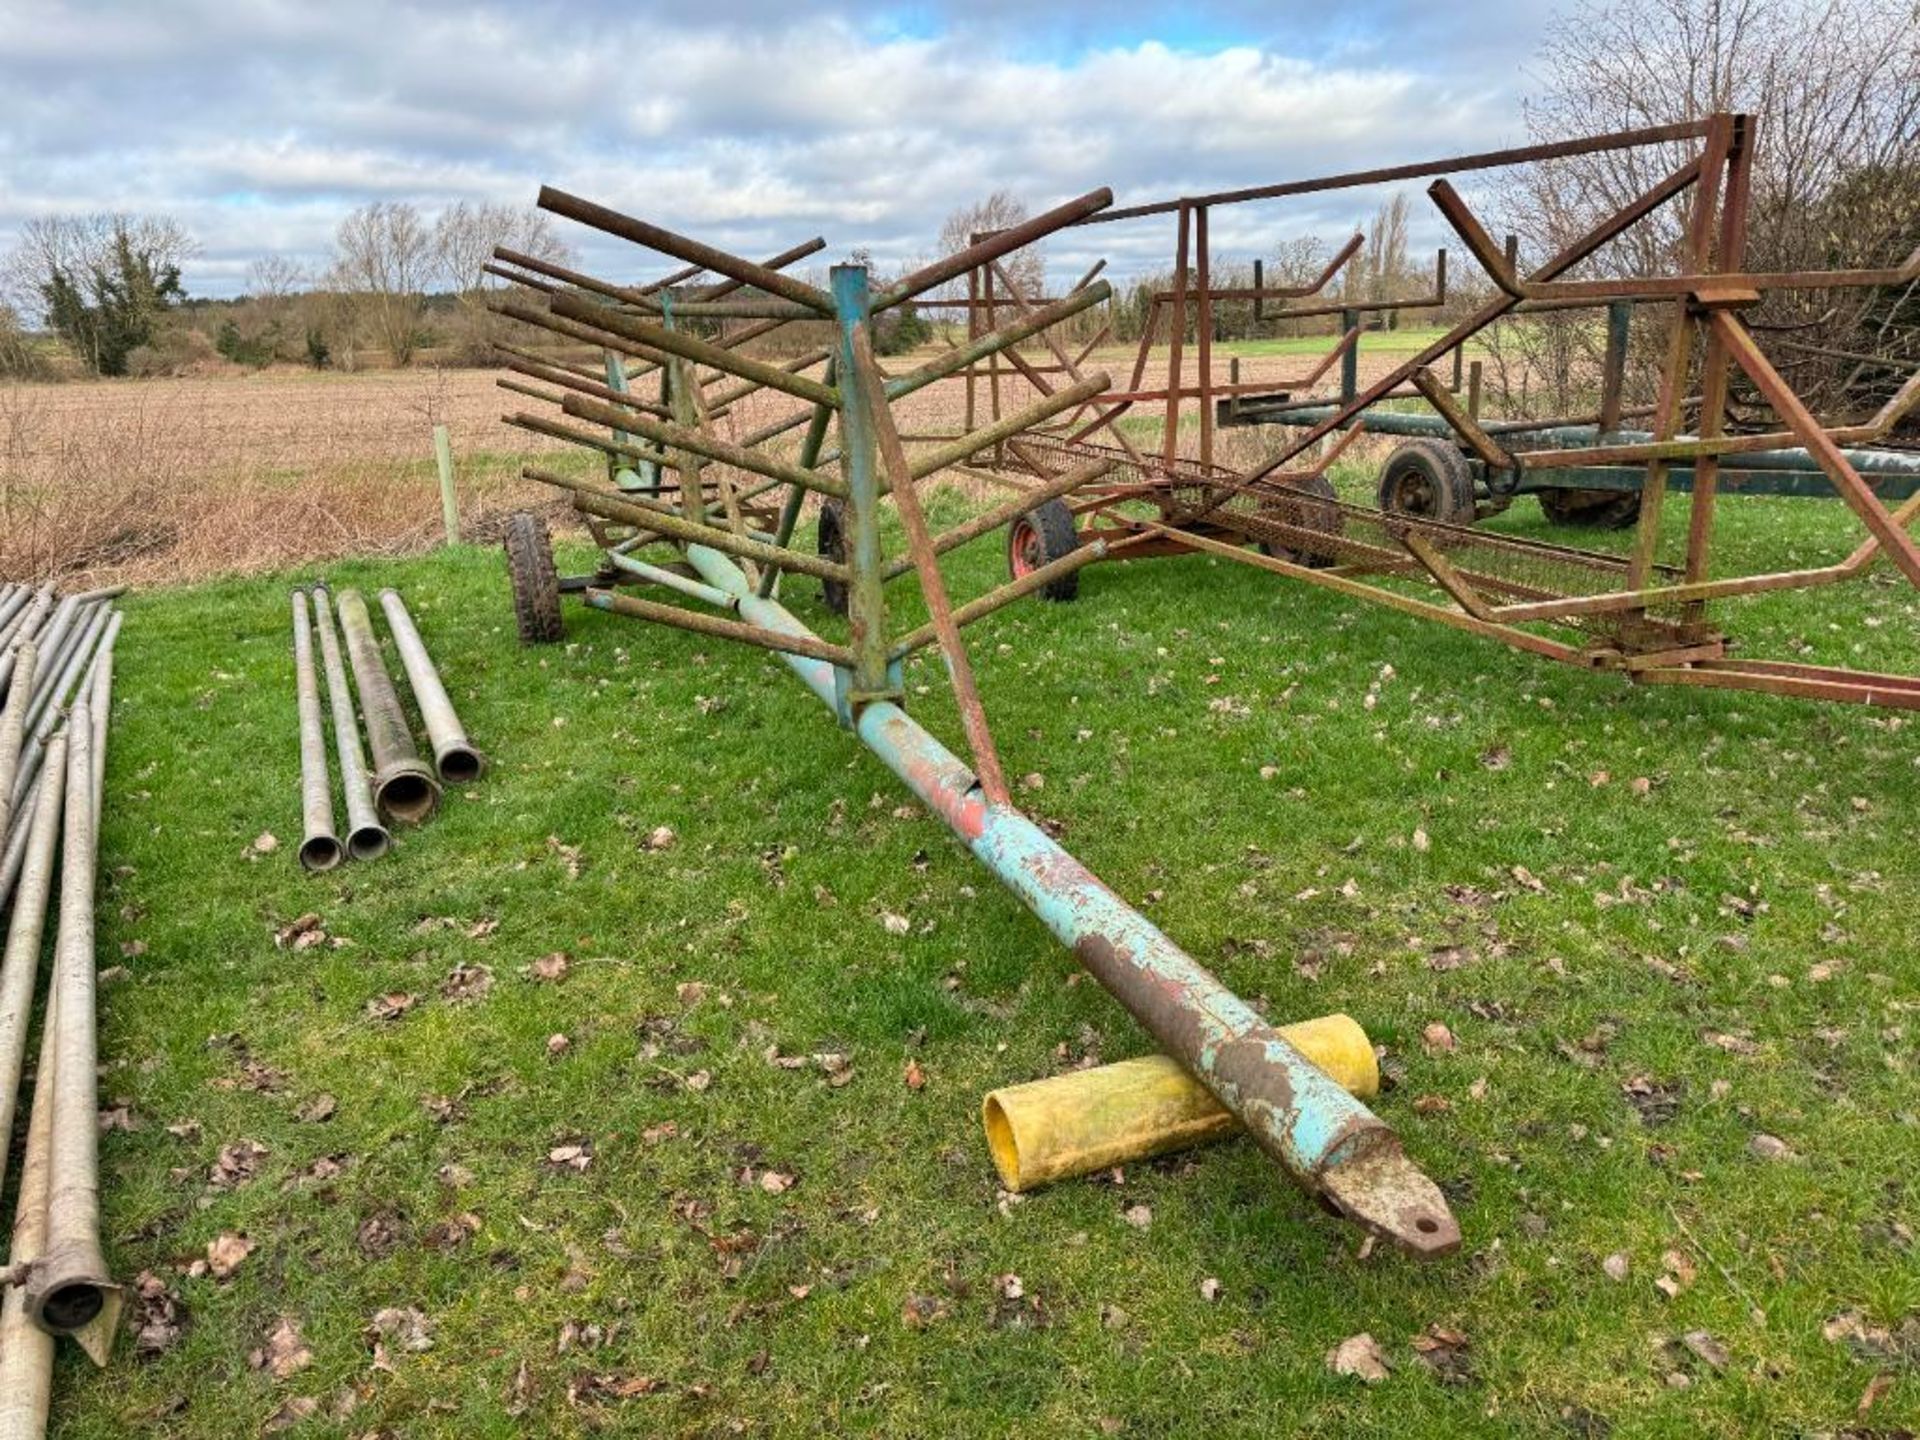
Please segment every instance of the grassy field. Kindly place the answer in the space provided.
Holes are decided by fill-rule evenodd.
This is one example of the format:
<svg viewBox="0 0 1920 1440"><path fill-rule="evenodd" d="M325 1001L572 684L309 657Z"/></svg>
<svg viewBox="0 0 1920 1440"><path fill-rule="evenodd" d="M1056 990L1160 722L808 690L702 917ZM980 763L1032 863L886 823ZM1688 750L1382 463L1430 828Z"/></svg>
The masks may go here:
<svg viewBox="0 0 1920 1440"><path fill-rule="evenodd" d="M1363 1246L1242 1141L1013 1200L999 1193L976 1120L983 1090L1148 1048L1122 1011L772 659L570 606L564 647L517 648L497 552L469 547L420 559L337 564L335 583L402 587L493 770L381 863L307 879L291 861L299 827L286 583L318 571L131 596L121 653L103 860L103 1099L116 1118L102 1142L110 1257L141 1290L153 1350L100 1374L63 1355L54 1409L60 1436L842 1435L1895 1436L1920 1425L1920 1216L1914 739L1896 715L1688 690L1641 691L1205 558L1095 567L1074 605L1020 604L969 631L1009 771L1043 777L1022 799L1072 850L1230 984L1281 1019L1344 1009L1369 1027L1394 1087L1376 1106L1450 1195L1467 1237L1462 1255L1427 1267ZM1752 650L1855 665L1913 665L1914 592L1884 579L1734 611ZM1852 523L1837 504L1727 503L1729 553L1769 569L1846 549ZM1326 1352L1359 1331L1372 1334L1393 1371L1375 1386L1330 1371ZM943 736L958 735L934 662L909 674L914 709ZM990 541L955 557L962 595L1001 573ZM1547 534L1527 502L1501 523Z"/></svg>
<svg viewBox="0 0 1920 1440"><path fill-rule="evenodd" d="M1333 343L1333 338L1324 334L1224 342L1215 344L1215 351L1238 357L1309 356L1323 355ZM1359 341L1362 355L1391 355L1402 357L1413 354L1446 334L1446 327L1409 325L1393 330L1367 331Z"/></svg>

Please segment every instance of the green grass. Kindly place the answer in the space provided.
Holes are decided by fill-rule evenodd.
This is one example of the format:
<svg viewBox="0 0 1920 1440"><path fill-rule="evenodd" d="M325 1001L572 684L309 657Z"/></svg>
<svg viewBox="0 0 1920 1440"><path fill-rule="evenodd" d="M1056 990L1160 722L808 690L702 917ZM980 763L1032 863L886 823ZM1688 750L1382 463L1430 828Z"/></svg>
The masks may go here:
<svg viewBox="0 0 1920 1440"><path fill-rule="evenodd" d="M983 1090L1148 1048L1140 1031L1006 893L770 657L572 607L564 647L516 646L497 552L469 547L419 561L336 566L335 583L401 586L493 771L383 862L313 879L298 874L296 763L285 579L131 596L121 650L103 862L102 949L130 972L103 988L103 1099L128 1101L136 1128L103 1136L108 1248L119 1273L164 1277L188 1318L172 1350L97 1373L62 1355L54 1427L63 1437L252 1435L299 1396L320 1402L293 1434L1745 1436L1920 1424L1915 1355L1861 1359L1820 1331L1841 1310L1895 1330L1920 1308L1920 1156L1915 1079L1916 748L1898 716L1750 696L1633 688L1204 558L1096 566L1074 605L1019 604L969 632L1009 771L1045 776L1024 798L1073 851L1230 984L1283 1018L1345 1009L1384 1046L1394 1087L1376 1105L1452 1198L1467 1238L1460 1257L1425 1267L1361 1245L1242 1141L1003 1203L977 1127ZM1731 614L1753 651L1857 665L1913 665L1914 591L1883 577L1863 586L1758 601ZM1728 501L1728 553L1761 567L1809 562L1852 544L1852 521L1832 503ZM384 1306L418 1306L434 1345L376 1370L367 1327ZM247 1363L281 1316L298 1321L314 1363L281 1382ZM1330 1374L1324 1353L1364 1329L1397 1368L1376 1387ZM1469 1371L1446 1385L1409 1348L1432 1325L1465 1333ZM909 672L912 707L941 735L958 737L935 661ZM226 1284L185 1268L231 1230L259 1245ZM220 1148L250 1138L269 1150L249 1184L208 1187ZM851 1056L850 1083L766 1063L771 1049ZM991 542L955 557L956 589L975 594L1000 573ZM275 931L312 910L338 946L276 949ZM1726 1346L1724 1372L1663 1343L1697 1329ZM441 994L456 964L491 967L484 999ZM1787 1139L1800 1159L1763 1163L1746 1146L1761 1131ZM1695 1271L1674 1299L1655 1287L1671 1250ZM371 1019L367 1002L389 992L419 997L400 1019ZM657 1380L655 1393L617 1399L592 1376ZM553 1147L591 1140L584 1172L548 1164ZM553 950L572 960L559 984L521 973ZM1854 1406L1882 1370L1897 1378L1864 1420ZM1420 1035L1439 1020L1458 1049L1429 1055ZM439 1229L467 1214L479 1229L452 1249ZM915 1296L940 1317L918 1329L901 1318ZM322 1092L338 1099L324 1123L298 1116ZM1628 1089L1669 1095L1644 1122ZM1545 534L1525 501L1502 524Z"/></svg>
<svg viewBox="0 0 1920 1440"><path fill-rule="evenodd" d="M1307 335L1218 342L1214 350L1233 356L1247 357L1274 356L1323 356L1338 337L1330 335ZM1362 334L1359 342L1362 352L1368 354L1412 354L1442 337L1447 332L1444 326L1404 326L1396 330L1370 330Z"/></svg>

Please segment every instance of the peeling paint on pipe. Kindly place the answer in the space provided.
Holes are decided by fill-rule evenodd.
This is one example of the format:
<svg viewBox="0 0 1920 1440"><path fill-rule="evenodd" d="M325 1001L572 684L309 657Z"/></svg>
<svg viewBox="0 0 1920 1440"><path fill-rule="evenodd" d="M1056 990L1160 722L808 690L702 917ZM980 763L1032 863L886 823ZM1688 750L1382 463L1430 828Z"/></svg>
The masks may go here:
<svg viewBox="0 0 1920 1440"><path fill-rule="evenodd" d="M1306 1189L1324 1196L1351 1220L1419 1255L1442 1255L1459 1248L1461 1234L1441 1192L1407 1159L1394 1132L1285 1040L1282 1035L1014 807L988 804L971 770L896 705L876 701L861 707L854 728L861 739L1012 890L1156 1039L1246 1127L1251 1136ZM767 629L811 636L812 632L776 602L756 596L739 568L717 550L688 546L686 557L707 582L736 596L742 617ZM836 707L834 669L823 661L783 654L784 661L825 705Z"/></svg>

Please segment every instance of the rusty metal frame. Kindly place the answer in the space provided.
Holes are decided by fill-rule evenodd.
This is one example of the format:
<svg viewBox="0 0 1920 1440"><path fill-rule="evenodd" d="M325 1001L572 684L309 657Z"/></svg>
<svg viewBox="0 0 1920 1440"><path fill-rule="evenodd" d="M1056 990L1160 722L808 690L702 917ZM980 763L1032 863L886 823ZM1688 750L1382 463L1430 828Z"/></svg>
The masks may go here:
<svg viewBox="0 0 1920 1440"><path fill-rule="evenodd" d="M1723 112L1697 122L1108 210L1080 223L1166 215L1175 219L1173 289L1154 295L1128 386L1098 396L1089 422L1053 427L997 459L1000 472L1052 479L1079 459L1108 453L1093 437L1108 429L1125 450L1124 473L1069 493L1069 504L1089 538L1146 540L1134 556L1204 550L1433 618L1569 663L1618 669L1637 682L1713 685L1908 707L1920 692L1901 678L1831 670L1812 676L1766 663L1727 659L1727 637L1707 622L1709 601L1854 580L1884 554L1905 579L1920 587L1920 544L1909 531L1918 502L1892 506L1898 494L1920 495L1920 457L1867 449L1920 405L1920 373L1865 423L1829 423L1812 414L1768 359L1743 317L1769 290L1894 284L1920 276L1920 251L1882 270L1754 272L1743 269L1755 121ZM1216 207L1413 178L1430 179L1429 196L1495 286L1494 296L1417 353L1362 388L1356 380L1360 306L1318 297L1359 249L1350 240L1312 287L1252 292L1212 288L1208 217ZM1484 476L1491 509L1558 472L1588 480L1603 467L1631 473L1643 500L1628 557L1582 551L1534 558L1614 582L1567 593L1475 571L1478 532L1335 500L1323 478L1332 460L1324 445L1375 429L1451 442ZM1694 151L1675 170L1525 276L1508 246L1497 246L1447 176L1603 151L1677 143ZM1481 414L1478 361L1460 403L1465 345L1508 315L1590 307L1607 311L1609 345L1598 417L1500 421ZM1837 564L1772 574L1713 576L1712 539L1720 489L1756 486L1754 473L1823 479L1860 519L1867 538ZM1291 380L1217 383L1212 362L1213 302L1254 293L1266 320L1341 312L1338 340L1307 374ZM1570 280L1566 272L1664 206L1688 203L1682 273ZM1669 339L1649 435L1624 434L1620 376L1630 306L1666 311ZM1215 420L1289 426L1294 433L1244 473L1214 463ZM1767 434L1726 433L1729 380L1737 369L1780 418ZM1145 383L1161 313L1196 316L1197 380L1185 379L1185 324L1169 329L1164 384ZM1684 561L1671 573L1656 564L1668 490L1690 493ZM1149 401L1165 407L1159 454L1148 457L1114 423L1132 405ZM1189 402L1199 402L1197 459L1182 455L1178 420ZM1376 582L1394 577L1422 579L1438 593L1435 602L1415 601ZM1433 414L1412 416L1380 408L1385 401L1419 397ZM1406 309L1445 298L1443 251L1436 298L1367 306ZM1343 373L1336 395L1313 393L1337 360ZM1537 625L1573 630L1576 641L1546 640ZM1688 409L1698 409L1697 434L1680 433ZM1254 555L1249 540L1280 548L1279 556ZM1433 368L1451 358L1450 382Z"/></svg>
<svg viewBox="0 0 1920 1440"><path fill-rule="evenodd" d="M608 457L606 483L528 465L522 474L565 492L580 512L626 529L583 596L591 608L775 652L961 838L1293 1177L1349 1218L1420 1256L1457 1249L1460 1231L1441 1192L1408 1158L1391 1130L1079 863L1013 804L962 633L965 626L1110 552L1098 541L964 603L954 603L939 558L982 537L1016 513L1001 506L936 536L918 496L924 479L984 453L1019 453L1025 438L1107 392L1112 381L1055 350L1063 386L1040 378L1038 401L910 450L892 412L896 400L985 361L991 377L1019 343L1108 298L1110 288L1091 273L1059 300L1020 300L1007 323L979 326L955 355L891 376L874 355L873 316L971 274L969 316L997 319L1005 254L1112 204L1110 191L1093 191L871 293L864 266L834 266L826 289L585 199L542 190L542 206L698 267L671 284L632 287L498 257L500 271L533 281L499 307L516 320L604 350L607 382L507 350L508 368L558 387L555 391L502 380L512 393L543 401L563 418L524 409L505 416L509 423ZM907 714L902 660L926 644L940 647L972 764L962 763ZM811 574L845 588L845 638L818 636L775 599L780 575ZM780 366L741 352L742 338L798 319L830 321L834 343L803 365ZM729 440L713 423L722 406L751 396L783 397L801 408L752 434ZM796 522L810 496L842 507L840 554L811 554L794 546ZM902 634L890 624L885 587L911 572L931 618ZM1096 455L1038 487L1047 496L1099 484L1112 462ZM680 329L687 317L754 322L711 341ZM632 556L655 543L672 546L688 575ZM632 379L657 372L664 386L658 403L629 393ZM904 534L905 556L887 554L887 506ZM615 593L615 584L655 582L665 600ZM742 503L785 487L777 517ZM776 440L805 425L797 457L775 450ZM689 286L701 271L726 277L731 286ZM735 471L764 482L740 490ZM818 381L800 373L824 362Z"/></svg>

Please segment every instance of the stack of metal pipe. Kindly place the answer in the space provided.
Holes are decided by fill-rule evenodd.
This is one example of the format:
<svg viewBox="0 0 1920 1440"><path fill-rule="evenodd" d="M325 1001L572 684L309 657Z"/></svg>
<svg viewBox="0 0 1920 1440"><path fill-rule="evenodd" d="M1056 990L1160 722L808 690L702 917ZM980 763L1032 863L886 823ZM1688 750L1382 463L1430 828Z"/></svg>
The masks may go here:
<svg viewBox="0 0 1920 1440"><path fill-rule="evenodd" d="M335 599L324 584L293 591L292 608L300 750L303 833L297 855L303 867L315 873L331 870L347 859L375 859L391 846L387 822L421 824L437 811L443 784L463 784L479 778L486 760L469 740L404 600L389 587L378 596L434 756L432 767L420 758L408 717L387 667L365 600L357 590L345 589ZM323 668L348 826L344 841L337 832L320 691ZM313 637L318 631L320 662L316 665Z"/></svg>
<svg viewBox="0 0 1920 1440"><path fill-rule="evenodd" d="M100 1246L94 898L115 645L122 617L109 603L119 589L58 597L50 587L0 588L0 865L0 917L4 917L4 950L0 952L0 1188L4 1190L44 952L51 950L30 1113L7 1264L0 1272L0 1440L45 1434L55 1342L60 1335L72 1336L99 1364L106 1360L122 1304Z"/></svg>

